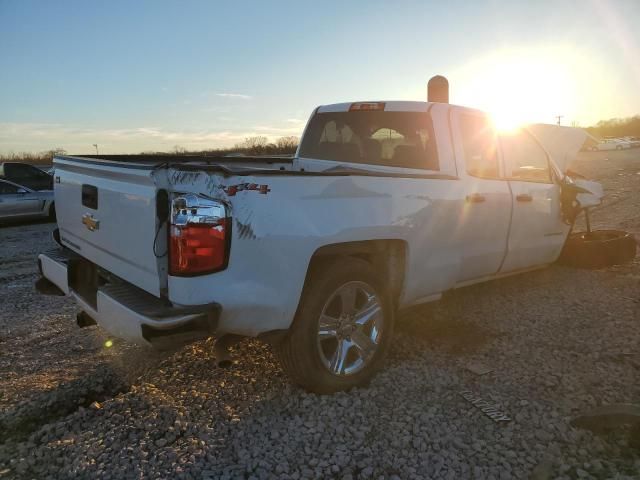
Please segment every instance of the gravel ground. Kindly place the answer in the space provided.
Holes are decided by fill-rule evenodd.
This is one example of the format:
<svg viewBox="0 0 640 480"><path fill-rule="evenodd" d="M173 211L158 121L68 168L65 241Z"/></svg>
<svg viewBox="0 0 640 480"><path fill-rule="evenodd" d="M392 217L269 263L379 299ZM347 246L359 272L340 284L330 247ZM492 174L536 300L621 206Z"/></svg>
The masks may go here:
<svg viewBox="0 0 640 480"><path fill-rule="evenodd" d="M107 339L96 327L80 330L74 326L75 304L66 298L39 296L33 289L36 253L49 247L52 224L32 224L0 228L0 462L0 478L431 478L561 478L640 478L640 451L631 447L625 430L597 435L573 428L568 422L578 414L598 405L622 402L640 403L640 259L633 264L592 271L557 267L447 293L442 301L403 313L387 367L367 388L330 396L310 395L288 384L267 345L248 340L235 347L235 363L230 369L215 368L211 341L197 343L164 355L115 341L111 349L103 345ZM594 226L627 229L640 238L640 151L584 154L573 168L604 183L608 200L593 216ZM460 395L465 390L492 403L512 420L494 423ZM479 376L468 369L485 366L493 371Z"/></svg>

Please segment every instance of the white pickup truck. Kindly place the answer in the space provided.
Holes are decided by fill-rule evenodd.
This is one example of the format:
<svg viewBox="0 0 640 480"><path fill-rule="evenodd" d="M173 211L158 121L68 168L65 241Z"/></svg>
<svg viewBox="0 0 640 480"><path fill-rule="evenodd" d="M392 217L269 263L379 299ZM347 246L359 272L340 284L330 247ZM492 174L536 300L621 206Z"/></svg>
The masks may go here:
<svg viewBox="0 0 640 480"><path fill-rule="evenodd" d="M55 197L59 230L55 236L60 248L39 255L40 291L72 295L81 308L80 326L96 323L116 337L149 345L229 334L263 338L272 342L286 372L297 383L314 392L333 392L366 383L382 363L391 340L396 310L440 298L447 290L549 265L558 259L579 208L598 203L602 193L597 183L583 181L580 189L564 172L564 164L581 148L584 135L571 129L535 128L499 138L483 112L444 103L391 101L346 103L321 106L312 113L295 157L111 156L97 158L61 156L55 158Z"/></svg>

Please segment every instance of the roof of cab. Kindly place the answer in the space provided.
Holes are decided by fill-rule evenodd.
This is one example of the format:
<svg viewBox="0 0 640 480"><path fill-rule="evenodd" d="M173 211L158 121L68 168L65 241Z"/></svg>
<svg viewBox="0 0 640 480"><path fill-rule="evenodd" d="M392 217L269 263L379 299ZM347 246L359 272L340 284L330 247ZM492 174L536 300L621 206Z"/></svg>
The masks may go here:
<svg viewBox="0 0 640 480"><path fill-rule="evenodd" d="M419 112L426 112L431 104L430 102L412 101L370 101L362 102L357 102L339 103L327 105L323 105L318 108L317 113L338 112L347 112L353 104L366 103L385 103L384 111L396 111Z"/></svg>
<svg viewBox="0 0 640 480"><path fill-rule="evenodd" d="M319 106L315 113L344 112L348 112L352 105L366 103L384 103L384 111L409 112L427 112L432 105L444 105L456 109L461 109L476 113L484 113L476 109L452 104L444 104L431 102L417 101L385 101L377 100L375 101L362 101L339 103Z"/></svg>

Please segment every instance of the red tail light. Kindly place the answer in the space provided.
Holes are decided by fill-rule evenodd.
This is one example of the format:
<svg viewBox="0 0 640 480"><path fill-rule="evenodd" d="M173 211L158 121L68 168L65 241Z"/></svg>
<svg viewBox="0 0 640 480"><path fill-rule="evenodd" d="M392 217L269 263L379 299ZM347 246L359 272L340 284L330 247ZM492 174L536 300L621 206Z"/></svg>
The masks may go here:
<svg viewBox="0 0 640 480"><path fill-rule="evenodd" d="M171 225L169 231L169 273L173 276L193 276L216 272L225 269L228 263L231 227L231 222L227 215L227 207L220 202L191 194L174 196L172 203Z"/></svg>

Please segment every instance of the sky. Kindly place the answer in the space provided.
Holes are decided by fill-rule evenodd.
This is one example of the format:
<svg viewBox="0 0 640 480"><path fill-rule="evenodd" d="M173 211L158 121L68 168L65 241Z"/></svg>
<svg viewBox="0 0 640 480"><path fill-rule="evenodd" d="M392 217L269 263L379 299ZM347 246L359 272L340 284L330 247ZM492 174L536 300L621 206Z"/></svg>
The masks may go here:
<svg viewBox="0 0 640 480"><path fill-rule="evenodd" d="M640 0L431 1L197 1L193 0L75 1L0 0L0 153L64 149L71 153L90 153L98 143L101 153L133 153L143 151L169 151L175 146L200 149L232 146L249 136L266 135L270 140L289 135L300 136L309 115L317 105L357 100L425 100L427 79L436 74L446 75L451 85L451 102L486 110L505 128L519 122L555 122L555 115L562 115L562 123L589 126L602 119L640 114Z"/></svg>

